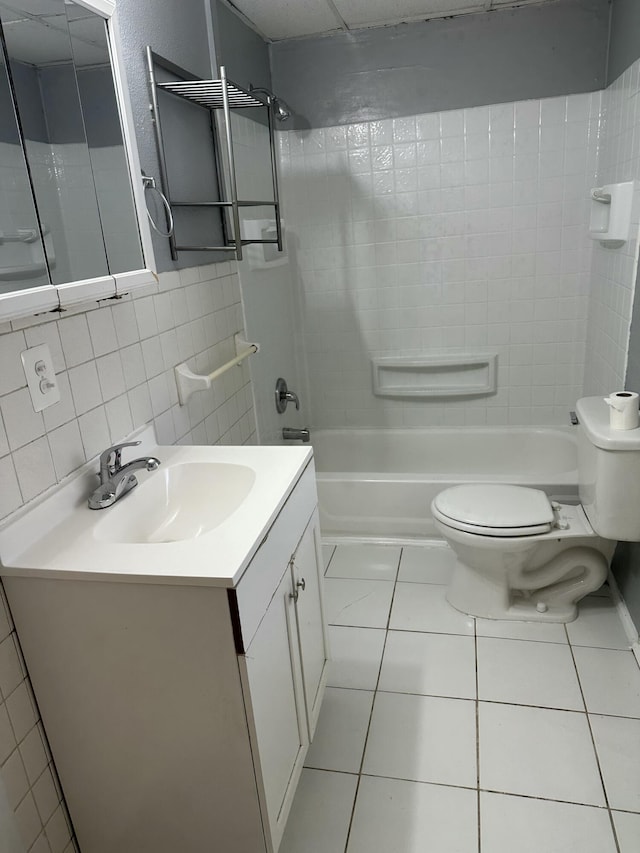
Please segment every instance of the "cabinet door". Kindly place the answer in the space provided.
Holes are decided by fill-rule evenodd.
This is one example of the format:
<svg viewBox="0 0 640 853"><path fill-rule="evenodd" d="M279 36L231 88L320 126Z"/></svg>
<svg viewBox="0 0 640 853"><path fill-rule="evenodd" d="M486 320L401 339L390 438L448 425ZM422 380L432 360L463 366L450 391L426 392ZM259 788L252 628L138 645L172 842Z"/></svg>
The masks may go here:
<svg viewBox="0 0 640 853"><path fill-rule="evenodd" d="M254 756L263 802L267 815L265 830L273 850L277 850L300 774L308 743L308 738L297 646L297 639L290 573L287 569L244 658L250 699L247 710L254 737L253 742Z"/></svg>
<svg viewBox="0 0 640 853"><path fill-rule="evenodd" d="M293 584L295 591L300 653L309 739L313 737L327 678L328 647L323 609L322 587L323 581L323 566L317 510L307 527L292 559Z"/></svg>

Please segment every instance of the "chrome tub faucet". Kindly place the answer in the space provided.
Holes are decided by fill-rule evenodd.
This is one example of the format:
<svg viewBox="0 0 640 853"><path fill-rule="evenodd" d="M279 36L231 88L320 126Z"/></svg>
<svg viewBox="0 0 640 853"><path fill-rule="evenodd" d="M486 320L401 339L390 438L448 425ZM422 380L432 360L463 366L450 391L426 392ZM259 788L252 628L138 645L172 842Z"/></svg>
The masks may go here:
<svg viewBox="0 0 640 853"><path fill-rule="evenodd" d="M286 440L300 440L305 443L310 442L310 430L307 428L296 428L284 427L282 431L282 437Z"/></svg>
<svg viewBox="0 0 640 853"><path fill-rule="evenodd" d="M99 472L100 484L88 499L88 505L90 509L102 509L112 505L139 483L133 471L144 469L148 471L156 470L161 463L156 457L142 457L122 465L121 452L124 447L141 445L139 441L118 444L106 449L100 456L100 468Z"/></svg>

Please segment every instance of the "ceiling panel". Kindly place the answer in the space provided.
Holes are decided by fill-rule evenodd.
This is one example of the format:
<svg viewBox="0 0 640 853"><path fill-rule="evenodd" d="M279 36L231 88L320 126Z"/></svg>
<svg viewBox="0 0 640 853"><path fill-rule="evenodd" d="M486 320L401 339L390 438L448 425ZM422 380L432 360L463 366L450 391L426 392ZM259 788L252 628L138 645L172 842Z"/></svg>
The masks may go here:
<svg viewBox="0 0 640 853"><path fill-rule="evenodd" d="M536 4L540 5L541 2L550 2L550 0L492 0L492 8L498 8L508 6L512 6L516 5L520 6Z"/></svg>
<svg viewBox="0 0 640 853"><path fill-rule="evenodd" d="M265 37L273 39L281 39L332 31L340 28L340 21L325 0L234 0L234 4L257 28Z"/></svg>
<svg viewBox="0 0 640 853"><path fill-rule="evenodd" d="M265 37L276 40L333 32L339 29L391 25L459 14L484 12L493 9L556 2L556 0L233 0L233 4L257 29ZM47 2L47 0L30 0L30 2Z"/></svg>
<svg viewBox="0 0 640 853"><path fill-rule="evenodd" d="M421 20L430 17L440 17L460 13L485 10L486 5L485 0L334 0L337 9L347 24L351 27L397 23L402 21Z"/></svg>

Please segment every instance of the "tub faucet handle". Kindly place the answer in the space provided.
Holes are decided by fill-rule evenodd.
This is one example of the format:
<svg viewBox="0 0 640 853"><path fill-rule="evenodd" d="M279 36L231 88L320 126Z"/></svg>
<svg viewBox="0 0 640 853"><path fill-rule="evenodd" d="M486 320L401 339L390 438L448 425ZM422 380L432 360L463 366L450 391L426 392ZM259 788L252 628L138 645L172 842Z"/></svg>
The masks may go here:
<svg viewBox="0 0 640 853"><path fill-rule="evenodd" d="M276 409L279 414L284 413L289 402L294 402L297 411L300 409L300 404L299 399L296 393L289 390L286 381L282 377L277 379L275 391L275 399Z"/></svg>

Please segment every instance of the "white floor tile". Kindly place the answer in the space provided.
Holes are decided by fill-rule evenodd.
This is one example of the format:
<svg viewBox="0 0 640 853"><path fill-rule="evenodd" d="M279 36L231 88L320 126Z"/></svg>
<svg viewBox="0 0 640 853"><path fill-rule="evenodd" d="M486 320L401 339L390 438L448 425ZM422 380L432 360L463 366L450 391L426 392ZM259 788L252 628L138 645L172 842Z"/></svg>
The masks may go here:
<svg viewBox="0 0 640 853"><path fill-rule="evenodd" d="M590 805L604 805L604 799L586 715L573 712L487 703L481 702L479 708L480 768L480 787L493 791L562 800Z"/></svg>
<svg viewBox="0 0 640 853"><path fill-rule="evenodd" d="M620 649L628 649L631 644L626 634L611 598L599 596L589 596L578 604L578 618L573 622L566 624L569 641L572 645Z"/></svg>
<svg viewBox="0 0 640 853"><path fill-rule="evenodd" d="M477 641L478 665L478 699L483 700L583 711L584 705L570 649L568 645L479 637Z"/></svg>
<svg viewBox="0 0 640 853"><path fill-rule="evenodd" d="M357 785L357 775L315 770L305 768L302 773L280 848L278 853L343 853L345 847Z"/></svg>
<svg viewBox="0 0 640 853"><path fill-rule="evenodd" d="M400 559L401 547L390 546L353 544L355 545L339 545L328 568L327 577L337 577L346 578L396 581Z"/></svg>
<svg viewBox="0 0 640 853"><path fill-rule="evenodd" d="M640 670L634 654L630 651L580 647L575 647L573 651L580 680L584 694L587 710L599 714L635 717L640 718Z"/></svg>
<svg viewBox="0 0 640 853"><path fill-rule="evenodd" d="M399 780L363 777L360 783L348 849L348 853L442 853L477 853L477 796L475 791Z"/></svg>
<svg viewBox="0 0 640 853"><path fill-rule="evenodd" d="M327 620L329 624L347 625L358 627L386 628L395 584L389 581L357 580L334 578L327 578L324 585Z"/></svg>
<svg viewBox="0 0 640 853"><path fill-rule="evenodd" d="M325 694L313 741L307 754L305 766L320 769L355 773L359 772L367 733L374 693L369 691L327 688Z"/></svg>
<svg viewBox="0 0 640 853"><path fill-rule="evenodd" d="M380 690L395 692L470 699L476 699L475 641L473 637L445 634L390 631L387 637L379 686Z"/></svg>
<svg viewBox="0 0 640 853"><path fill-rule="evenodd" d="M567 853L616 853L616 847L608 812L604 809L578 805L482 792L480 798L481 849L490 853Z"/></svg>
<svg viewBox="0 0 640 853"><path fill-rule="evenodd" d="M493 620L476 618L476 632L478 636L535 641L553 643L568 644L568 641L564 624L560 623L549 623L527 622L504 620Z"/></svg>
<svg viewBox="0 0 640 853"><path fill-rule="evenodd" d="M376 688L383 653L386 631L379 629L346 627L330 625L328 629L331 652L331 661L329 665L328 686L372 690Z"/></svg>
<svg viewBox="0 0 640 853"><path fill-rule="evenodd" d="M475 787L477 781L475 704L471 701L379 692L376 696L362 772L367 774L416 781Z"/></svg>
<svg viewBox="0 0 640 853"><path fill-rule="evenodd" d="M474 635L474 619L456 610L445 599L446 587L432 584L397 583L389 628L399 630L420 631L469 635Z"/></svg>
<svg viewBox="0 0 640 853"><path fill-rule="evenodd" d="M322 544L322 553L325 571L326 573L326 570L336 549L336 545L332 545Z"/></svg>
<svg viewBox="0 0 640 853"><path fill-rule="evenodd" d="M616 809L640 812L640 720L594 715L590 715L590 719L598 756L610 807Z"/></svg>
<svg viewBox="0 0 640 853"><path fill-rule="evenodd" d="M402 550L398 580L408 582L443 584L448 584L455 561L455 555L447 545L442 546L406 546Z"/></svg>
<svg viewBox="0 0 640 853"><path fill-rule="evenodd" d="M620 849L620 853L637 853L640 846L640 814L635 814L613 811L613 816L616 832Z"/></svg>

